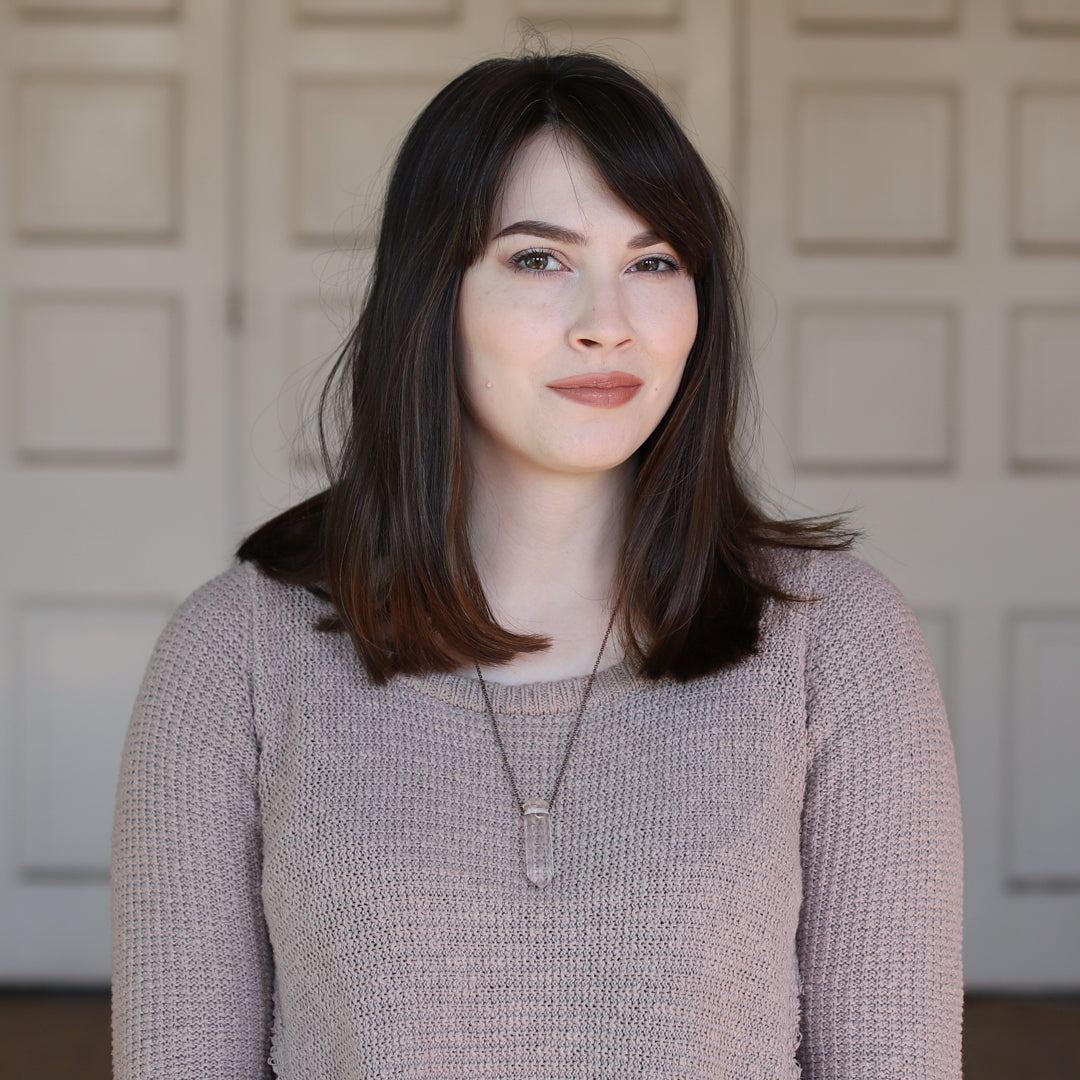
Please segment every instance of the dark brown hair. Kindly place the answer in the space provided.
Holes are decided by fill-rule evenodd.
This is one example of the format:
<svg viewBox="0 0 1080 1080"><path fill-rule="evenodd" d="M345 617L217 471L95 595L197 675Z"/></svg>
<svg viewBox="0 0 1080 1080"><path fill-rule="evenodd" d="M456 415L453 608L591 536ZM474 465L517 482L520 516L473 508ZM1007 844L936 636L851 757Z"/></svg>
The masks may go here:
<svg viewBox="0 0 1080 1080"><path fill-rule="evenodd" d="M343 348L322 398L324 416L337 388L346 395L344 445L332 463L323 443L330 477L328 489L261 526L238 550L270 576L326 594L337 612L323 627L347 631L370 678L378 684L395 674L453 670L474 661L493 666L547 646L546 639L508 632L492 618L471 554L467 532L463 405L455 347L456 308L462 276L484 251L503 184L515 155L528 139L546 127L580 146L615 196L674 247L695 279L699 327L677 394L660 424L640 449L616 585L624 639L644 676L687 679L731 666L755 651L765 599L793 600L779 587L771 551L783 547L844 547L851 539L837 521L775 521L762 510L739 466L740 400L748 373L740 295L741 241L729 208L700 156L656 94L612 60L581 53L486 60L451 81L422 112L404 141L389 182L370 289L357 325Z"/></svg>

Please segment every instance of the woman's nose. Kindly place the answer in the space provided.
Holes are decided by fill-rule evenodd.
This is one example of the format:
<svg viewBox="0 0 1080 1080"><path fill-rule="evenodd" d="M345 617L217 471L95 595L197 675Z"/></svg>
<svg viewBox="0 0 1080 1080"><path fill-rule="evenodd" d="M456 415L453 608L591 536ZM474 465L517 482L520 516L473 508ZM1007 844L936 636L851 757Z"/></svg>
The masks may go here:
<svg viewBox="0 0 1080 1080"><path fill-rule="evenodd" d="M572 347L585 351L609 352L629 344L634 338L625 305L625 299L616 282L594 281L585 281L582 287L576 317L571 328L570 337Z"/></svg>

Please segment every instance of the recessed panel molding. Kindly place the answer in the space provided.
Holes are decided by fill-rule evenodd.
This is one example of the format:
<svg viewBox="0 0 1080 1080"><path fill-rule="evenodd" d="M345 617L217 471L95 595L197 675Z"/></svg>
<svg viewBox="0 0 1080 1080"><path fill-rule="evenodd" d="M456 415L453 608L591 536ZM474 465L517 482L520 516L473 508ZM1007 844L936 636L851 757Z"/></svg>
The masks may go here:
<svg viewBox="0 0 1080 1080"><path fill-rule="evenodd" d="M921 471L944 471L952 462L955 344L954 320L949 310L933 307L850 307L810 306L796 313L793 337L793 437L796 465L813 469Z"/></svg>
<svg viewBox="0 0 1080 1080"><path fill-rule="evenodd" d="M1013 144L1012 149L1014 242L1020 250L1080 254L1080 85L1067 87L1025 88L1017 91L1013 105Z"/></svg>
<svg viewBox="0 0 1080 1080"><path fill-rule="evenodd" d="M16 97L16 222L26 238L65 241L93 240L107 242L163 240L174 236L178 230L179 106L177 86L167 77L28 75L18 86Z"/></svg>
<svg viewBox="0 0 1080 1080"><path fill-rule="evenodd" d="M170 16L178 13L180 0L15 0L15 11L20 15L92 18L133 18Z"/></svg>
<svg viewBox="0 0 1080 1080"><path fill-rule="evenodd" d="M1010 332L1011 356L1011 392L1008 397L1012 465L1021 469L1080 469L1080 306L1023 307L1013 312Z"/></svg>
<svg viewBox="0 0 1080 1080"><path fill-rule="evenodd" d="M147 661L173 605L164 599L116 600L40 599L23 602L17 616L18 671L15 783L18 794L18 831L20 838L20 867L23 874L81 878L108 873L111 823L124 736Z"/></svg>
<svg viewBox="0 0 1080 1080"><path fill-rule="evenodd" d="M1009 667L1013 681L1006 776L1009 790L1007 833L1009 841L1007 857L1009 883L1026 888L1080 887L1080 785L1076 780L1076 766L1080 758L1080 610L1021 612L1012 618L1009 639L1011 653Z"/></svg>
<svg viewBox="0 0 1080 1080"><path fill-rule="evenodd" d="M579 22L584 21L619 23L671 23L677 21L681 13L681 0L516 0L515 7L516 14L539 19L571 19Z"/></svg>
<svg viewBox="0 0 1080 1080"><path fill-rule="evenodd" d="M294 15L302 21L363 22L403 21L416 22L448 22L459 14L461 0L294 0Z"/></svg>
<svg viewBox="0 0 1080 1080"><path fill-rule="evenodd" d="M794 124L789 158L794 240L799 247L813 250L900 251L943 251L955 244L956 138L956 102L949 88L869 86L804 86L796 89L793 105Z"/></svg>
<svg viewBox="0 0 1080 1080"><path fill-rule="evenodd" d="M1080 0L1013 0L1013 13L1015 26L1020 30L1046 33L1063 32L1073 32L1080 33Z"/></svg>
<svg viewBox="0 0 1080 1080"><path fill-rule="evenodd" d="M26 461L71 465L83 463L121 464L162 463L173 460L178 452L180 413L179 304L169 296L62 295L19 296L15 305L14 390L13 399L17 454Z"/></svg>
<svg viewBox="0 0 1080 1080"><path fill-rule="evenodd" d="M834 31L853 30L864 31L945 30L955 26L957 18L957 0L796 0L795 11L798 25L805 29Z"/></svg>
<svg viewBox="0 0 1080 1080"><path fill-rule="evenodd" d="M330 243L344 239L369 238L377 231L377 215L393 155L414 118L441 87L440 81L418 78L390 78L382 79L303 79L293 86L293 152L289 166L292 170L294 238L303 243Z"/></svg>

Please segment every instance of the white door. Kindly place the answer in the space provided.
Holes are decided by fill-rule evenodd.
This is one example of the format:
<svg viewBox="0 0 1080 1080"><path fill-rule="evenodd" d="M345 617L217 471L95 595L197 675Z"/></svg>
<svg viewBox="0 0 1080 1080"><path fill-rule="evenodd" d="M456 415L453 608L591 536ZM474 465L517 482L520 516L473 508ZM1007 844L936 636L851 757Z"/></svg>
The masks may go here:
<svg viewBox="0 0 1080 1080"><path fill-rule="evenodd" d="M0 472L4 521L0 584L0 980L100 983L109 972L108 889L109 822L123 732L147 654L172 605L223 564L235 533L229 445L229 381L224 317L229 228L226 199L228 5L212 0L13 0L0 6L0 142L7 149L0 178L0 341L3 396Z"/></svg>
<svg viewBox="0 0 1080 1080"><path fill-rule="evenodd" d="M859 507L856 522L869 533L861 552L902 586L922 622L942 677L958 754L966 832L966 975L970 988L1075 988L1080 982L1080 578L1076 556L1080 522L1080 3L1073 0L756 0L747 6L745 137L741 188L756 286L754 300L769 471L795 513Z"/></svg>
<svg viewBox="0 0 1080 1080"><path fill-rule="evenodd" d="M294 428L304 386L339 340L362 288L374 210L393 143L435 89L474 60L518 48L523 16L540 22L553 42L602 43L642 69L693 126L710 161L726 172L731 162L733 67L715 58L733 55L730 0L204 0L14 0L0 9L0 144L13 150L0 176L0 352L4 373L0 472L7 539L0 565L0 914L0 982L104 983L109 973L108 853L111 810L122 736L143 665L169 610L191 589L223 568L242 533L317 481Z"/></svg>

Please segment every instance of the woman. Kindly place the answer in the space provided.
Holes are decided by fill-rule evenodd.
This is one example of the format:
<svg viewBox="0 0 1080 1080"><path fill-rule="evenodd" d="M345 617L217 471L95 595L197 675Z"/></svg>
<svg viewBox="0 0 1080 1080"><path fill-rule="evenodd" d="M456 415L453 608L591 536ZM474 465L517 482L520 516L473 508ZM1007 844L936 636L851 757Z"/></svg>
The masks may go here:
<svg viewBox="0 0 1080 1080"><path fill-rule="evenodd" d="M775 522L757 506L737 465L738 399L743 370L736 227L706 167L655 95L615 64L589 55L486 61L437 95L407 136L389 186L372 287L340 364L349 429L326 491L263 526L240 547L240 564L195 594L173 618L152 659L127 742L115 828L115 1049L118 1077L376 1077L949 1078L959 1077L959 824L952 752L939 693L914 618L891 584L840 549L850 541L835 522Z"/></svg>

